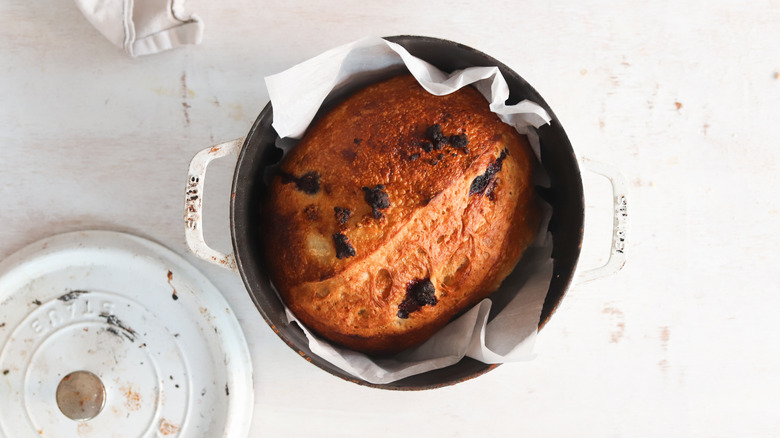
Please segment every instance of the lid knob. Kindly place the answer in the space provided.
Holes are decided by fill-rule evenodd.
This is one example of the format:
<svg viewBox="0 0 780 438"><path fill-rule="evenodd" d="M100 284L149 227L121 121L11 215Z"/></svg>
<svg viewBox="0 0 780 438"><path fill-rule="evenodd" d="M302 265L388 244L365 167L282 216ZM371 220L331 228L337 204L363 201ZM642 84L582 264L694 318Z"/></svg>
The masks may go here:
<svg viewBox="0 0 780 438"><path fill-rule="evenodd" d="M62 379L57 387L56 396L57 405L63 414L69 418L75 420L90 420L99 414L103 408L105 403L105 388L101 380L94 374L88 371L76 371L69 374Z"/></svg>

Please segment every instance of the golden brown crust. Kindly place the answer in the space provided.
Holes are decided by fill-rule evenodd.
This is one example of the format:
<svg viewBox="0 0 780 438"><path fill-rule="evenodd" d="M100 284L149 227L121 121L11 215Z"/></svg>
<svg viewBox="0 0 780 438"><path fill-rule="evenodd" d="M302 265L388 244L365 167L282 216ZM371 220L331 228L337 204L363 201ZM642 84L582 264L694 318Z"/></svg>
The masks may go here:
<svg viewBox="0 0 780 438"><path fill-rule="evenodd" d="M359 351L382 354L396 352L423 342L459 312L490 294L512 270L537 231L539 220L531 179L533 156L525 138L491 112L484 98L469 86L447 96L435 97L421 88L414 78L406 74L368 87L354 94L315 123L282 163L279 174L272 181L270 198L265 206L264 238L271 277L287 305L308 327L327 339ZM438 150L430 146L427 129L438 123L445 137L466 134L469 144L464 148L447 144ZM408 307L407 294L415 294L414 283L429 279L435 289L435 303Z"/></svg>

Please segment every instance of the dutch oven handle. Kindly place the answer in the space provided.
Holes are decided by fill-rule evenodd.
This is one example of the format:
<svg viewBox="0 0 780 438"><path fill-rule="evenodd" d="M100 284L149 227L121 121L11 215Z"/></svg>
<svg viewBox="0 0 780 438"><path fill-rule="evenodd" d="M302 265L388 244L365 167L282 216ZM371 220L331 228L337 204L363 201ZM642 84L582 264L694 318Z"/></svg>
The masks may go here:
<svg viewBox="0 0 780 438"><path fill-rule="evenodd" d="M207 166L213 160L239 152L244 142L244 137L201 150L190 162L185 195L185 237L190 250L199 258L224 267L238 273L234 254L224 254L209 247L204 240L202 226L202 198ZM588 282L614 274L621 270L625 264L629 227L628 204L628 184L619 170L607 164L582 158L579 163L582 167L605 178L611 183L614 203L613 227L610 254L606 263L601 266L577 272L577 282L582 283Z"/></svg>
<svg viewBox="0 0 780 438"><path fill-rule="evenodd" d="M244 138L239 138L202 150L193 157L190 163L187 179L185 198L185 212L184 216L186 241L191 251L197 256L202 259L226 268L238 273L234 254L224 254L209 247L204 239L202 225L202 204L205 176L208 164L214 160L232 154L238 154L244 142Z"/></svg>
<svg viewBox="0 0 780 438"><path fill-rule="evenodd" d="M626 179L619 170L608 164L583 158L580 160L580 166L591 172L604 177L611 183L614 204L613 226L610 252L607 262L601 266L577 272L576 279L578 283L588 282L614 274L622 269L626 261L626 249L628 240L629 226L628 203L628 185Z"/></svg>

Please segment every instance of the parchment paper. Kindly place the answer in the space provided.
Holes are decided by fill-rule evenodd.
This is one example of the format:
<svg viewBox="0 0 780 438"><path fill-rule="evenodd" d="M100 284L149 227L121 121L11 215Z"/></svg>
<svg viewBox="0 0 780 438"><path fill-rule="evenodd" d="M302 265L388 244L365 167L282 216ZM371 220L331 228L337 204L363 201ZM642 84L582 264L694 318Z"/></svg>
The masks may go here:
<svg viewBox="0 0 780 438"><path fill-rule="evenodd" d="M552 277L552 240L546 230L551 208L547 204L543 210L543 222L536 240L525 252L517 268L492 295L453 321L422 345L389 358L377 359L334 345L313 335L287 308L288 322L298 324L309 340L309 347L313 353L354 376L376 384L389 383L413 375L455 364L466 356L488 363L501 363L531 359L541 310ZM287 151L305 131L327 96L349 81L366 79L404 65L425 89L434 95L445 95L471 83L490 103L490 108L505 122L527 136L539 161L540 154L538 137L534 129L551 121L547 112L537 104L526 100L515 105L505 106L510 91L497 66L473 67L448 74L411 55L400 45L374 37L370 37L333 49L278 74L265 78L274 111L273 126L283 140L277 144ZM540 161L535 176L537 185L547 185ZM492 309L496 316L488 322Z"/></svg>

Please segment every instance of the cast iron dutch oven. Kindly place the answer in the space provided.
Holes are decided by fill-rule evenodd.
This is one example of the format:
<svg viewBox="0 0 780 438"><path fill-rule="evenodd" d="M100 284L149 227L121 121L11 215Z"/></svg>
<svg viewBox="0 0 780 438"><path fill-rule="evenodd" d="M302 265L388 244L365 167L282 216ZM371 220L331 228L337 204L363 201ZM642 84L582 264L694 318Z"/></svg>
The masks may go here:
<svg viewBox="0 0 780 438"><path fill-rule="evenodd" d="M266 321L282 340L313 364L334 375L359 384L385 389L419 390L436 388L457 383L483 374L496 367L466 357L454 365L387 384L374 384L355 378L313 354L302 331L293 325L288 325L282 304L272 289L264 265L262 238L258 226L262 212L259 208L266 188L263 177L264 169L280 160L281 151L274 146L278 136L272 127L273 109L270 102L261 112L244 140L213 147L201 153L213 154L201 167L191 164L187 194L186 228L191 249L206 260L222 264L239 272L252 299ZM447 40L416 36L396 36L385 39L401 45L412 54L447 72L474 66L498 66L510 88L509 105L528 99L542 106L552 118L551 122L537 130L541 146L541 161L551 180L551 187L542 194L552 207L553 214L549 227L553 237L554 268L551 283L542 308L539 327L543 327L561 301L573 278L578 260L583 233L584 211L583 189L579 165L569 140L555 114L539 93L515 72L497 60L475 49ZM201 179L208 161L239 149L238 158L233 178L230 223L234 256L221 254L204 246L200 226L200 201ZM327 102L322 109L327 110Z"/></svg>

